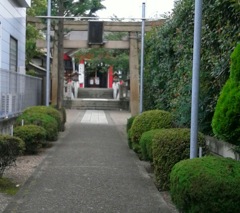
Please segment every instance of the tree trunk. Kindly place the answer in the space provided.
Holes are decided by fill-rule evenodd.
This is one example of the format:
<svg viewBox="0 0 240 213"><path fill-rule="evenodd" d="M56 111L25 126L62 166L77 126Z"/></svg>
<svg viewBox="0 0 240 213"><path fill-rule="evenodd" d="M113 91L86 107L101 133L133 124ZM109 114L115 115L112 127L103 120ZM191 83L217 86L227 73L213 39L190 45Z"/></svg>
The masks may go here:
<svg viewBox="0 0 240 213"><path fill-rule="evenodd" d="M64 74L64 61L63 57L64 53L63 49L64 29L64 21L63 19L59 19L58 30L57 29L58 35L58 93L57 104L57 108L60 109L62 108L63 98ZM64 14L64 9L63 0L59 0L58 2L59 6L59 16L63 16Z"/></svg>
<svg viewBox="0 0 240 213"><path fill-rule="evenodd" d="M51 98L51 102L53 106L57 106L58 88L58 33L56 33L54 34L53 45L53 51L52 68L52 88L51 86L52 93Z"/></svg>

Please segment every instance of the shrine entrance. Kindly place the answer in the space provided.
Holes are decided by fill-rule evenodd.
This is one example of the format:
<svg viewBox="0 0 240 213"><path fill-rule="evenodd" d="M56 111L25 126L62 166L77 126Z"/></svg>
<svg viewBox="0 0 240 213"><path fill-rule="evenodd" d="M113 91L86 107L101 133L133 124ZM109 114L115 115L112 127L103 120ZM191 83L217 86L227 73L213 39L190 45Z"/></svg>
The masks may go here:
<svg viewBox="0 0 240 213"><path fill-rule="evenodd" d="M91 35L96 35L96 32L88 35L88 39L84 39L80 36L66 39L63 45L65 49L76 49L97 48L120 49L129 49L129 59L130 81L130 110L132 115L137 115L139 112L139 52L140 46L138 33L141 33L141 22L123 22L107 21L103 21L101 24L103 32L128 32L128 38L116 41L99 41L98 37L96 40L97 44L90 41ZM89 86L102 87L102 88L106 87L106 80L108 85L110 80L106 78L106 74L94 73L87 76L80 75L79 84L85 84ZM64 20L64 29L70 29L74 32L78 31L85 32L89 31L90 22L81 20L80 21L72 20ZM52 69L52 101L57 100L58 70ZM163 25L165 21L163 18L162 20L150 21L145 21L145 32L150 31L154 27ZM28 23L35 24L38 29L43 29L46 27L40 19L34 18L28 18ZM37 40L37 48L46 48L46 40ZM79 73L81 73L81 69L79 69ZM57 59L54 56L53 59Z"/></svg>
<svg viewBox="0 0 240 213"><path fill-rule="evenodd" d="M87 72L86 70L85 79L85 88L108 88L107 80L108 78L108 73L106 72L97 71Z"/></svg>

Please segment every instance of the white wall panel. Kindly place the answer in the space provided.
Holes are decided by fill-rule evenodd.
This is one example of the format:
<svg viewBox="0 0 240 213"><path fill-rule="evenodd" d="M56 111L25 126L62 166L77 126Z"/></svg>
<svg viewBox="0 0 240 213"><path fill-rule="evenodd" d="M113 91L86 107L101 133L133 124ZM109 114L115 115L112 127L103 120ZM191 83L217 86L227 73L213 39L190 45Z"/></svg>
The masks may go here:
<svg viewBox="0 0 240 213"><path fill-rule="evenodd" d="M3 69L9 69L9 49L10 36L13 36L18 42L18 66L22 67L24 66L25 68L25 45L26 23L26 9L24 8L19 7L15 4L13 0L6 0L2 1L2 0L0 2L0 20L2 24L2 31L1 54L1 64Z"/></svg>

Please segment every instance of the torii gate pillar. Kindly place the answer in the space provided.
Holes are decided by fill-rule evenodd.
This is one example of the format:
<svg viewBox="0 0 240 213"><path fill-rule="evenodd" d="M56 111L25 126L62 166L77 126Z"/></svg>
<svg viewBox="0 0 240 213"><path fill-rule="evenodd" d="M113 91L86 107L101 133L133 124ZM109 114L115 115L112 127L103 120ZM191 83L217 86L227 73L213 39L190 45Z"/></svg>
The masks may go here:
<svg viewBox="0 0 240 213"><path fill-rule="evenodd" d="M139 63L138 50L137 33L135 32L130 32L129 40L130 44L130 59L129 63L130 73L130 107L131 115L134 116L138 114L139 114Z"/></svg>

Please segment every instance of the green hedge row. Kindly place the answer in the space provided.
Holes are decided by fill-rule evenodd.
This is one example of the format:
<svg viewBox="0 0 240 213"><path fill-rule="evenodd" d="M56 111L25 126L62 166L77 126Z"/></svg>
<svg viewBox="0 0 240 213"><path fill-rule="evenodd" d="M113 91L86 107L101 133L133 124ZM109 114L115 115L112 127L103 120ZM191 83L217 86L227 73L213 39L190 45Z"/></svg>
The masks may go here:
<svg viewBox="0 0 240 213"><path fill-rule="evenodd" d="M36 154L39 150L39 148L46 145L48 141L53 141L57 140L58 136L58 132L64 130L64 125L66 121L66 113L65 109L57 110L52 107L44 106L34 106L26 109L16 120L13 132L14 136L4 135L0 135L0 177L2 177L4 170L15 162L17 157L21 154Z"/></svg>
<svg viewBox="0 0 240 213"><path fill-rule="evenodd" d="M211 212L215 213L226 212L236 213L240 212L239 199L240 201L240 162L230 159L211 156L208 156L208 150L204 136L202 133L198 133L198 147L202 147L204 157L201 158L189 159L190 153L190 129L186 128L161 128L159 129L153 129L142 133L139 144L141 149L142 159L153 161L154 175L157 187L161 190L170 190L172 199L177 208L182 212L191 213L206 213ZM133 119L132 126L129 124L128 133L132 129L134 125L138 126L137 122L139 115ZM143 121L148 124L147 118ZM140 126L141 128L144 124L142 122ZM147 111L144 113L153 113L148 111Z"/></svg>
<svg viewBox="0 0 240 213"><path fill-rule="evenodd" d="M38 112L29 112L27 111L22 114L17 118L16 123L17 126L20 126L22 122L22 120L24 121L24 125L34 124L35 125L43 127L46 130L47 134L46 139L49 141L56 141L58 137L58 124L55 118L49 115Z"/></svg>
<svg viewBox="0 0 240 213"><path fill-rule="evenodd" d="M131 128L129 131L130 136L133 149L133 150L141 155L140 140L141 137L144 132L154 129L165 128L169 128L173 126L173 122L172 115L168 112L161 110L149 110L135 117L131 126Z"/></svg>
<svg viewBox="0 0 240 213"><path fill-rule="evenodd" d="M240 213L240 207L239 203L240 197L240 162L234 160L232 159L209 156L207 157L184 160L178 163L174 166L170 175L170 188L171 196L173 201L181 212L190 213Z"/></svg>
<svg viewBox="0 0 240 213"><path fill-rule="evenodd" d="M153 161L152 146L153 139L155 135L160 129L153 129L155 130L151 130L143 133L140 139L140 144L142 156L142 159L148 161L152 162Z"/></svg>
<svg viewBox="0 0 240 213"><path fill-rule="evenodd" d="M46 137L47 133L45 129L43 127L35 125L29 124L31 125L18 126L15 128L14 129L14 136L21 138L25 143L25 147L26 147L25 153L30 154L36 154L41 147L46 143Z"/></svg>
<svg viewBox="0 0 240 213"><path fill-rule="evenodd" d="M38 152L39 148L43 146L46 146L48 141L56 141L58 138L58 132L64 130L64 126L66 121L66 113L65 109L58 110L50 106L33 106L24 110L24 112L16 119L14 131L14 135L20 137L24 141L26 145L26 149L25 153L29 154L33 154ZM23 121L23 126L21 125Z"/></svg>
<svg viewBox="0 0 240 213"><path fill-rule="evenodd" d="M52 117L57 121L58 127L58 131L61 131L62 127L63 119L59 111L54 108L50 106L49 107L45 106L33 106L31 107L30 107L24 110L23 114L30 113L39 113L48 115Z"/></svg>
<svg viewBox="0 0 240 213"><path fill-rule="evenodd" d="M140 159L147 160L153 162L154 172L156 183L160 190L169 190L169 176L172 168L174 164L184 159L188 159L190 155L190 129L176 128L171 128L174 126L173 121L172 115L168 112L161 110L150 110L129 119L127 126L129 140L132 148L138 155ZM198 146L201 146L203 150L203 154L207 154L207 149L205 141L203 134L199 133L198 138Z"/></svg>
<svg viewBox="0 0 240 213"><path fill-rule="evenodd" d="M126 128L128 139L128 145L130 149L134 148L132 146L131 135L130 130L132 126L134 120L136 116L134 116L130 117L127 121L127 125Z"/></svg>
<svg viewBox="0 0 240 213"><path fill-rule="evenodd" d="M20 140L20 138L7 135L0 135L0 178L1 178L6 168L11 167L9 166L13 165L16 160L16 158L24 152L25 148L25 144L21 138Z"/></svg>
<svg viewBox="0 0 240 213"><path fill-rule="evenodd" d="M178 128L173 129L161 129L154 135L152 145L154 172L157 185L160 190L169 190L170 176L171 169L174 165L182 160L190 158L190 129ZM199 133L198 136L198 147L202 147L204 156L207 152L207 149L205 139L203 134Z"/></svg>

